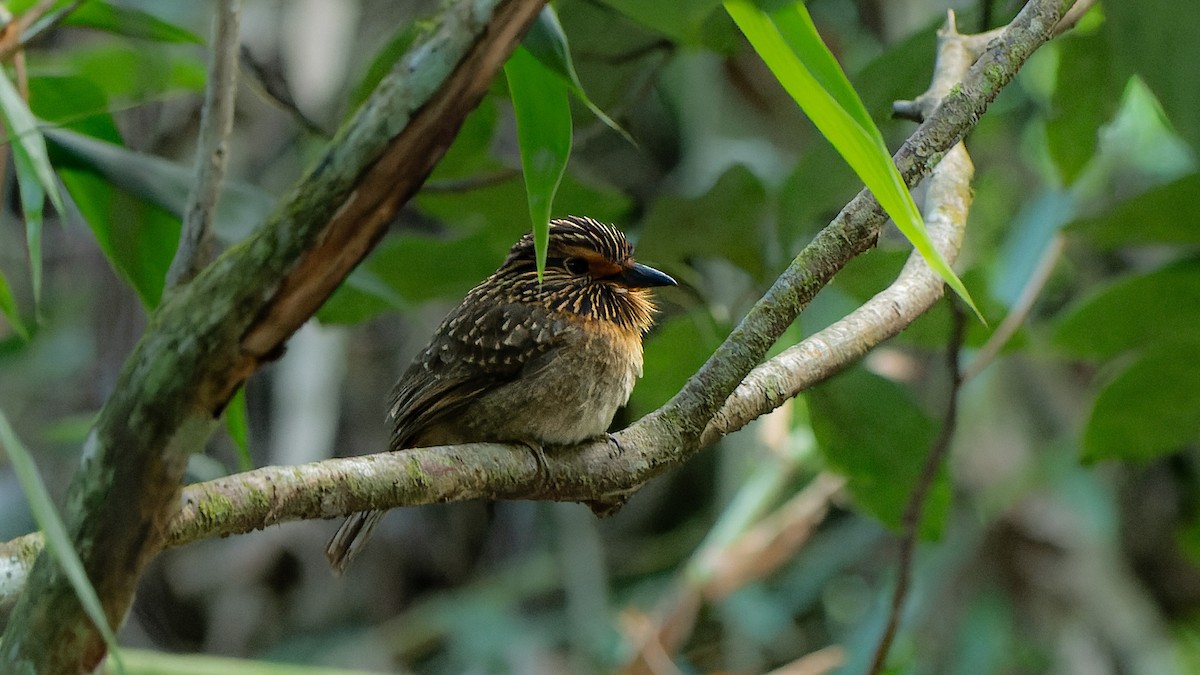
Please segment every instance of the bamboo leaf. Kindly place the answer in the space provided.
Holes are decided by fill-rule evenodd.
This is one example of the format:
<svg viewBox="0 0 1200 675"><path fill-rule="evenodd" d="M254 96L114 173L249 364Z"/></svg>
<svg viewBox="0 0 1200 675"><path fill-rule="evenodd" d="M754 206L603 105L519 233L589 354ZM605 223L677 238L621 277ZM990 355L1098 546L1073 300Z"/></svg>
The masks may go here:
<svg viewBox="0 0 1200 675"><path fill-rule="evenodd" d="M227 405L225 411L225 424L227 432L236 445L239 464L239 470L244 472L254 469L253 461L250 452L248 440L247 405L244 386L239 388Z"/></svg>
<svg viewBox="0 0 1200 675"><path fill-rule="evenodd" d="M92 0L81 5L68 15L64 24L90 28L128 37L168 43L188 43L204 45L204 40L195 34L144 11L133 8Z"/></svg>
<svg viewBox="0 0 1200 675"><path fill-rule="evenodd" d="M59 564L73 587L82 606L102 636L120 672L124 671L115 634L108 622L101 603L74 548L64 525L47 491L32 456L19 439L4 414L0 410L0 443L5 449L35 519L44 536L45 549Z"/></svg>
<svg viewBox="0 0 1200 675"><path fill-rule="evenodd" d="M724 0L726 10L781 84L858 175L931 268L983 319L964 285L929 239L920 212L883 143L881 135L835 61L816 33L803 5L799 3L779 11L772 17L747 0Z"/></svg>
<svg viewBox="0 0 1200 675"><path fill-rule="evenodd" d="M2 271L0 271L0 310L8 321L14 332L22 339L28 341L29 337L28 329L25 325L21 317L13 296L8 282Z"/></svg>
<svg viewBox="0 0 1200 675"><path fill-rule="evenodd" d="M601 122L620 135L633 145L638 145L629 133L613 120L589 98L579 78L571 56L568 40L556 13L551 5L545 5L521 44L539 61L557 74L568 84L571 91Z"/></svg>
<svg viewBox="0 0 1200 675"><path fill-rule="evenodd" d="M30 261L32 289L36 308L40 305L42 274L42 260L41 245L44 201L48 196L58 213L64 213L64 207L47 153L44 139L37 127L36 120L22 97L5 72L0 71L0 114L11 143L26 231L27 248Z"/></svg>
<svg viewBox="0 0 1200 675"><path fill-rule="evenodd" d="M862 101L830 50L821 38L805 6L798 3L775 12L771 17L781 35L818 82L864 130L871 134L879 147L886 152L886 144Z"/></svg>
<svg viewBox="0 0 1200 675"><path fill-rule="evenodd" d="M517 49L504 67L513 104L529 209L533 227L539 279L544 269L550 219L554 197L562 178L570 153L572 141L572 126L566 84L551 70L541 63L525 47Z"/></svg>

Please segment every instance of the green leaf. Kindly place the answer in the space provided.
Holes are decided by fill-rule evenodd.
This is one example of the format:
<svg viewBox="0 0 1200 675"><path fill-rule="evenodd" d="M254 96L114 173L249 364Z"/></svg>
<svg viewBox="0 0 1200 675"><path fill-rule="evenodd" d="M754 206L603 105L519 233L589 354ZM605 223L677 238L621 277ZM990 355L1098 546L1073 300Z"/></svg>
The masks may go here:
<svg viewBox="0 0 1200 675"><path fill-rule="evenodd" d="M29 332L21 317L13 296L11 290L9 283L2 270L0 270L0 312L2 312L14 332L23 340L27 341L29 338Z"/></svg>
<svg viewBox="0 0 1200 675"><path fill-rule="evenodd" d="M1106 0L1102 6L1106 17L1104 25L1109 38L1109 45L1119 64L1124 67L1123 74L1132 71L1140 75L1161 103L1168 117L1195 151L1200 151L1200 103L1200 79L1195 76L1195 64L1200 61L1200 41L1195 39L1195 27L1200 24L1200 3L1169 0Z"/></svg>
<svg viewBox="0 0 1200 675"><path fill-rule="evenodd" d="M390 238L381 244L364 265L364 269L386 286L388 295L379 290L375 295L388 299L393 305L422 303L437 298L453 298L460 297L499 266L506 252L513 242L506 232L497 232L490 228L480 228L476 232L450 240L419 235L402 235ZM365 288L360 281L358 288Z"/></svg>
<svg viewBox="0 0 1200 675"><path fill-rule="evenodd" d="M465 179L505 168L502 164L492 157L491 149L498 117L498 111L495 99L489 96L474 110L465 119L450 147L438 162L425 186L445 180Z"/></svg>
<svg viewBox="0 0 1200 675"><path fill-rule="evenodd" d="M254 467L248 443L247 407L244 387L239 387L225 408L225 424L227 432L237 448L237 453L240 471L251 471Z"/></svg>
<svg viewBox="0 0 1200 675"><path fill-rule="evenodd" d="M85 77L53 75L42 75L28 78L30 109L36 117L51 126L64 129L112 143L121 143L121 137L109 109L109 101L103 90L95 83Z"/></svg>
<svg viewBox="0 0 1200 675"><path fill-rule="evenodd" d="M132 151L118 144L105 142L66 130L47 131L46 137L51 147L61 158L55 163L61 167L82 169L180 218L186 207L188 193L194 177L193 167L176 164L158 157ZM222 241L235 242L245 237L274 207L274 197L245 182L224 181L216 213L215 232Z"/></svg>
<svg viewBox="0 0 1200 675"><path fill-rule="evenodd" d="M74 589L81 605L107 644L109 652L117 663L119 672L124 672L116 636L109 624L102 605L87 575L62 521L46 489L40 474L30 453L20 441L4 414L0 410L0 444L5 448L17 479L25 495L31 511L44 537L45 549L58 563Z"/></svg>
<svg viewBox="0 0 1200 675"><path fill-rule="evenodd" d="M317 311L315 317L323 324L357 324L390 309L396 309L402 306L395 293L386 283L366 267L365 263L352 272L333 294Z"/></svg>
<svg viewBox="0 0 1200 675"><path fill-rule="evenodd" d="M204 44L204 39L180 27L162 20L144 11L124 6L118 6L94 0L82 4L69 14L63 23L67 25L90 28L128 37L168 43L181 43Z"/></svg>
<svg viewBox="0 0 1200 675"><path fill-rule="evenodd" d="M160 44L105 40L94 44L87 43L62 55L66 60L60 68L73 75L86 78L100 88L115 106L142 105L148 100L158 100L173 92L202 92L206 82L206 65L201 50L176 48Z"/></svg>
<svg viewBox="0 0 1200 675"><path fill-rule="evenodd" d="M23 214L26 226L26 238L31 270L32 285L35 307L40 305L42 266L41 241L44 202L47 196L60 214L64 212L64 206L47 153L44 139L37 126L37 121L6 73L0 69L0 114L11 143Z"/></svg>
<svg viewBox="0 0 1200 675"><path fill-rule="evenodd" d="M847 108L840 103L838 96L858 98L848 84L834 84L836 95L822 87L822 80L836 82L846 77L834 75L831 69L840 70L825 46L811 43L820 41L802 4L797 3L776 13L787 32L786 37L773 17L760 10L749 0L725 0L725 8L777 79L869 188L899 228L934 271L983 319L965 287L929 239L920 212L894 164L878 130L867 115L860 101ZM789 16L791 12L800 13L800 17ZM813 59L812 63L804 62L803 57Z"/></svg>
<svg viewBox="0 0 1200 675"><path fill-rule="evenodd" d="M114 270L130 284L146 307L155 308L161 299L166 274L178 243L180 228L179 218L112 185L92 172L63 167L60 171L60 177Z"/></svg>
<svg viewBox="0 0 1200 675"><path fill-rule="evenodd" d="M1046 130L1049 151L1066 185L1073 183L1096 151L1101 127L1110 120L1115 113L1127 78L1119 76L1112 62L1112 54L1103 35L1098 32L1082 34L1072 30L1058 46L1060 56L1057 81L1053 95L1053 116L1048 120Z"/></svg>
<svg viewBox="0 0 1200 675"><path fill-rule="evenodd" d="M538 17L525 36L522 44L535 58L560 76L570 88L572 92L598 119L633 145L637 145L633 138L592 101L585 91L576 71L570 52L568 40L556 13L551 5L545 5Z"/></svg>
<svg viewBox="0 0 1200 675"><path fill-rule="evenodd" d="M771 18L782 37L818 83L864 131L871 135L878 146L887 150L883 138L860 98L832 53L822 40L804 4L797 3L771 14Z"/></svg>
<svg viewBox="0 0 1200 675"><path fill-rule="evenodd" d="M810 408L812 427L821 451L831 468L847 477L849 491L863 508L892 528L900 528L902 516L920 475L936 431L935 424L922 413L905 390L895 383L860 368L854 368L813 389L806 395ZM950 484L943 466L928 496L920 531L927 538L937 536L948 512L950 503Z"/></svg>
<svg viewBox="0 0 1200 675"><path fill-rule="evenodd" d="M1157 345L1118 375L1098 394L1085 430L1083 442L1085 458L1091 460L1115 458L1130 460L1149 460L1193 444L1200 439L1200 386L1200 359L1195 359L1200 343L1193 334L1189 340Z"/></svg>
<svg viewBox="0 0 1200 675"><path fill-rule="evenodd" d="M1180 340L1200 340L1200 261L1189 258L1148 274L1122 279L1102 289L1070 309L1056 327L1054 339L1057 346L1071 354L1088 357L1109 357L1165 341Z"/></svg>
<svg viewBox="0 0 1200 675"><path fill-rule="evenodd" d="M572 125L566 86L563 81L522 47L517 49L504 66L513 103L530 215L532 221L539 279L544 269L550 219L555 195L565 170L572 144Z"/></svg>
<svg viewBox="0 0 1200 675"><path fill-rule="evenodd" d="M126 649L123 654L129 673L136 675L364 675L378 675L378 671L367 671L332 668L325 665L306 665L187 653L170 653L146 650ZM112 665L108 665L103 673L110 674L115 672Z"/></svg>
<svg viewBox="0 0 1200 675"><path fill-rule="evenodd" d="M606 4L616 9L634 21L659 32L677 42L691 46L699 46L705 43L707 22L720 4L720 0L674 0L667 2L648 2L644 0L603 0Z"/></svg>
<svg viewBox="0 0 1200 675"><path fill-rule="evenodd" d="M26 241L31 270L31 283L35 306L35 318L40 312L40 303L42 280L42 243L43 210L46 194L39 182L37 171L30 163L30 159L26 154L13 151L14 163L26 232Z"/></svg>
<svg viewBox="0 0 1200 675"><path fill-rule="evenodd" d="M1082 235L1098 246L1108 249L1129 245L1156 244L1188 245L1200 243L1200 228L1195 226L1200 220L1200 199L1195 198L1200 192L1200 174L1194 173L1160 186L1156 187L1094 217L1080 220L1068 226L1068 232Z"/></svg>

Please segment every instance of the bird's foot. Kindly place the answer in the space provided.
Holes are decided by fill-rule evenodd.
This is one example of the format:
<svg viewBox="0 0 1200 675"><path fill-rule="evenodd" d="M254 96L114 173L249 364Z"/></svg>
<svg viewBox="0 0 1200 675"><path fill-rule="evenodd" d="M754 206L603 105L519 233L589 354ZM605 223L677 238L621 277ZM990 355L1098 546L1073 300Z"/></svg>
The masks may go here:
<svg viewBox="0 0 1200 675"><path fill-rule="evenodd" d="M624 450L615 435L611 433L607 433L606 436L609 443L615 448L615 452L610 453L610 457L614 458L624 453Z"/></svg>
<svg viewBox="0 0 1200 675"><path fill-rule="evenodd" d="M598 499L583 502L596 516L601 518L611 516L621 509L641 486L639 486L623 491L607 494Z"/></svg>
<svg viewBox="0 0 1200 675"><path fill-rule="evenodd" d="M531 440L525 440L521 442L528 447L534 456L537 467L538 480L541 487L544 488L548 487L550 483L550 472L548 462L543 445Z"/></svg>
<svg viewBox="0 0 1200 675"><path fill-rule="evenodd" d="M641 486L639 485L633 488L603 495L598 499L583 502L598 517L606 517L614 514L623 507L629 499ZM613 460L625 452L617 436L611 433L605 433L604 438L610 446L609 455Z"/></svg>

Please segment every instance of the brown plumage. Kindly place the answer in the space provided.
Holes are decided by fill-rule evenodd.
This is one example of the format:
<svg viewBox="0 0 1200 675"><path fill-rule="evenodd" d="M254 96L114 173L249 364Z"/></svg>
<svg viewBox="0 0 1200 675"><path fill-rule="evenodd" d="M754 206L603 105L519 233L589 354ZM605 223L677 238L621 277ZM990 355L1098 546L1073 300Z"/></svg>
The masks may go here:
<svg viewBox="0 0 1200 675"><path fill-rule="evenodd" d="M626 403L642 368L642 336L650 328L654 308L649 287L675 284L668 275L633 261L633 248L618 229L586 217L571 217L551 221L546 265L542 282L537 279L532 236L527 234L516 243L500 268L468 293L464 300L445 318L426 348L415 358L392 391L387 418L392 428L390 450L485 441L530 443L542 446L572 445L605 433L617 409ZM384 512L369 511L349 517L326 548L332 567L341 573L360 549Z"/></svg>

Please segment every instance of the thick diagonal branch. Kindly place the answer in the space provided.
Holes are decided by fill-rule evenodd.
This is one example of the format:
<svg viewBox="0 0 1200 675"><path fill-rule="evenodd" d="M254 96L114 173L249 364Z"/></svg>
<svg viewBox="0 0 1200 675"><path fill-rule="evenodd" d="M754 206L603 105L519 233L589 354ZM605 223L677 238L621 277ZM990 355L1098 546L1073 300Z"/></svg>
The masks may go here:
<svg viewBox="0 0 1200 675"><path fill-rule="evenodd" d="M69 493L66 520L74 545L112 623L119 624L127 612L140 571L167 541L170 521L178 511L180 485L188 452L204 443L228 398L251 372L278 353L284 341L312 314L379 239L398 209L416 190L453 139L464 117L477 105L496 73L544 4L544 0L464 0L446 4L436 26L406 56L264 224L249 239L230 249L189 283L171 293L152 317L146 332L125 365L88 441ZM13 613L0 647L0 672L73 673L91 671L104 655L103 645L58 566L41 556Z"/></svg>

